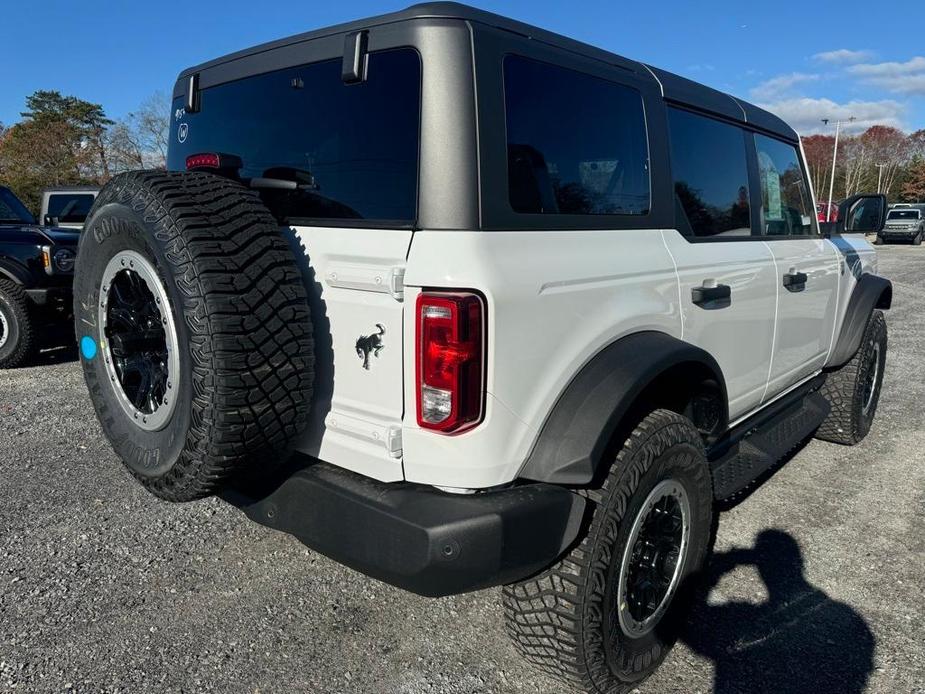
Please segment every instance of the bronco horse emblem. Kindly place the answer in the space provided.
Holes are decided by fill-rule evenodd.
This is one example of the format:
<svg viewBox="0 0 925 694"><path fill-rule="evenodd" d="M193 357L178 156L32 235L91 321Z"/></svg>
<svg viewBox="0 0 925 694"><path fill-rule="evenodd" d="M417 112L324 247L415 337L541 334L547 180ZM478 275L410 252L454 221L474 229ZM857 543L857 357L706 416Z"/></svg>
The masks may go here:
<svg viewBox="0 0 925 694"><path fill-rule="evenodd" d="M363 360L363 369L370 370L370 354L378 358L381 350L385 348L381 337L387 332L382 324L376 324L378 332L365 336L360 336L356 342L356 352L359 358Z"/></svg>

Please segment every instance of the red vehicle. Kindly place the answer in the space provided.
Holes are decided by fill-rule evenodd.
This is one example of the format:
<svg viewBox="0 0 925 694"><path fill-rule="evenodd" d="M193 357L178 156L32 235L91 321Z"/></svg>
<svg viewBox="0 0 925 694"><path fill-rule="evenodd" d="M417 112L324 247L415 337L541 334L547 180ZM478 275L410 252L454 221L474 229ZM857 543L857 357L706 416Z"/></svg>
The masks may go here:
<svg viewBox="0 0 925 694"><path fill-rule="evenodd" d="M822 202L816 204L818 222L834 222L838 221L838 207L837 203L831 203L831 216L827 220L827 210L830 205L827 203Z"/></svg>

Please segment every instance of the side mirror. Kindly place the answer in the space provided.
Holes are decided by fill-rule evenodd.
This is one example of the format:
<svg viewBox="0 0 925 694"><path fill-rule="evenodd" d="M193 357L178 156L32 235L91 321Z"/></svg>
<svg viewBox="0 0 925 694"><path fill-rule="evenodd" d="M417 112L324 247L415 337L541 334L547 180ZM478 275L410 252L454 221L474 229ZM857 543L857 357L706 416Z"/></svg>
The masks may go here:
<svg viewBox="0 0 925 694"><path fill-rule="evenodd" d="M878 233L884 228L888 210L888 206L886 196L882 194L864 194L850 197L839 205L839 218L837 224L837 232L850 234L859 233Z"/></svg>
<svg viewBox="0 0 925 694"><path fill-rule="evenodd" d="M59 219L60 218L45 214L44 219L44 226L55 227L59 225Z"/></svg>

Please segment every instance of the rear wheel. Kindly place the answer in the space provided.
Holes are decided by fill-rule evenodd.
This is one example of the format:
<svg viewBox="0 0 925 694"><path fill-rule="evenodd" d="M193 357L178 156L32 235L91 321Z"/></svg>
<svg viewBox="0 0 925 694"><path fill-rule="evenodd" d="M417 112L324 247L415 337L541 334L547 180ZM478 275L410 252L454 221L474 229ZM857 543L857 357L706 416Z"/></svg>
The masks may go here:
<svg viewBox="0 0 925 694"><path fill-rule="evenodd" d="M816 438L846 445L855 445L865 438L871 427L878 406L886 362L887 342L887 329L883 311L875 310L871 315L860 346L855 356L846 364L829 375L820 392L828 400L831 407L831 412L815 434Z"/></svg>
<svg viewBox="0 0 925 694"><path fill-rule="evenodd" d="M146 488L164 499L184 501L215 493L237 472L256 472L283 459L306 422L311 393L313 358L310 315L304 284L291 251L274 220L255 193L230 180L204 173L136 172L115 177L100 193L82 234L75 279L75 313L85 378L100 422L115 451Z"/></svg>
<svg viewBox="0 0 925 694"><path fill-rule="evenodd" d="M629 437L615 461L602 489L588 492L594 508L587 536L563 560L537 577L503 588L508 633L523 656L542 670L585 692L613 694L630 690L657 669L676 639L679 622L685 610L689 585L706 558L712 538L712 488L700 434L688 419L667 410L657 410L645 418Z"/></svg>
<svg viewBox="0 0 925 694"><path fill-rule="evenodd" d="M36 348L33 317L23 287L9 280L0 279L0 369L13 368L20 366L33 356Z"/></svg>

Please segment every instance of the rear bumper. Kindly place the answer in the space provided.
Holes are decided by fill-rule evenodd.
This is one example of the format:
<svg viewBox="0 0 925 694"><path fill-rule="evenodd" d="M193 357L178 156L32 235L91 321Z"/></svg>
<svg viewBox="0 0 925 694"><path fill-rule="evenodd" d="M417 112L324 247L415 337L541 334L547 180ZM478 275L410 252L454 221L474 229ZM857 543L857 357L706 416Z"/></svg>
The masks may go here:
<svg viewBox="0 0 925 694"><path fill-rule="evenodd" d="M563 488L545 484L533 484L470 495L447 494L429 487L404 483L383 483L319 462L292 475L273 491L259 499L231 490L223 496L257 522L293 535L306 545L358 571L420 595L443 596L508 583L528 577L552 563L577 537L584 513L586 499Z"/></svg>

